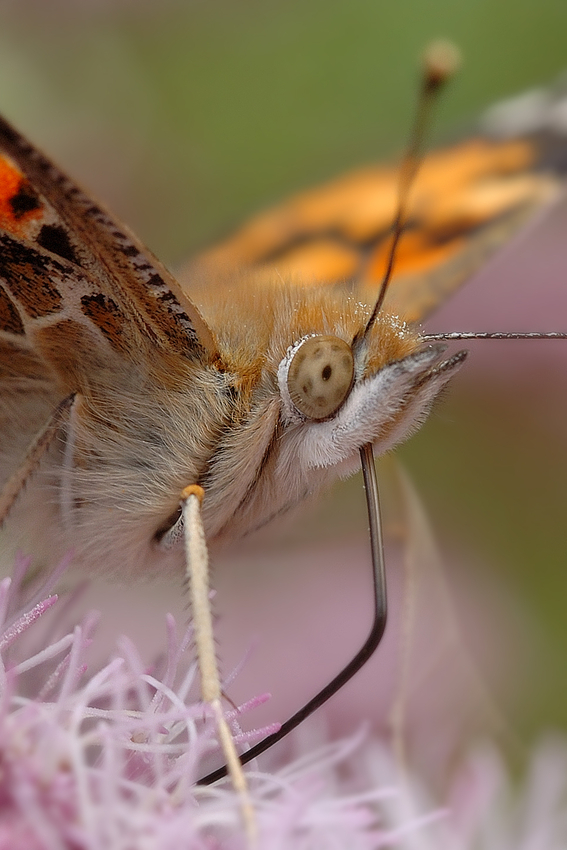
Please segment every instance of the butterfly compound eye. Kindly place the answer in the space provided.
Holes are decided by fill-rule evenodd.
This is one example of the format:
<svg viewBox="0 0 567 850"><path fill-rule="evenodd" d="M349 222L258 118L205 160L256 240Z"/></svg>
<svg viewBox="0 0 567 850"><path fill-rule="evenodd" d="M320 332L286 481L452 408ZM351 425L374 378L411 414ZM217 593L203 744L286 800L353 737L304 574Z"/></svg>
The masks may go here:
<svg viewBox="0 0 567 850"><path fill-rule="evenodd" d="M306 339L297 350L290 364L287 379L287 385L290 397L296 408L303 414L311 419L322 420L336 412L345 399L351 387L354 373L354 359L350 346L342 339L330 336L319 336Z"/></svg>

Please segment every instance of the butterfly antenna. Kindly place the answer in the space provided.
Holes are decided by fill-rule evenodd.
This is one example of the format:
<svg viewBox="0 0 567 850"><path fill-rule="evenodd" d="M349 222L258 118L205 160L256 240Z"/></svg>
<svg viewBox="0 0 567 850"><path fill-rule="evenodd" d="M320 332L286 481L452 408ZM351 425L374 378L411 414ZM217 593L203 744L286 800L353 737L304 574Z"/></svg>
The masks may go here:
<svg viewBox="0 0 567 850"><path fill-rule="evenodd" d="M425 334L421 336L421 341L426 342L438 341L484 340L524 340L528 339L532 340L553 339L567 339L567 332L449 332L447 333L437 333Z"/></svg>
<svg viewBox="0 0 567 850"><path fill-rule="evenodd" d="M422 148L433 106L444 84L454 75L460 64L460 55L458 50L452 43L445 41L435 41L424 52L422 78L413 127L410 133L409 144L401 163L398 202L392 229L392 237L385 271L378 296L371 315L359 340L367 339L383 304L394 269L397 251L407 218L407 206L410 193L423 158Z"/></svg>

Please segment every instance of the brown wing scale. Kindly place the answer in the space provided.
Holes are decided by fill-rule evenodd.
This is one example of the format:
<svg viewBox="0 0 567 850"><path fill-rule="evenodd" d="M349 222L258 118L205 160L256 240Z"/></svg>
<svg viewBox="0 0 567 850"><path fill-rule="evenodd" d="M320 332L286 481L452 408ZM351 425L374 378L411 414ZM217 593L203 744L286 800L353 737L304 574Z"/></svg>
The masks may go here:
<svg viewBox="0 0 567 850"><path fill-rule="evenodd" d="M114 322L119 313L124 314L157 344L186 357L214 357L216 349L212 336L197 310L170 274L137 240L4 120L0 119L0 226L21 243L22 253L44 251L76 266L79 278L93 280L93 294L102 294L106 300L90 313L90 319ZM36 295L40 301L49 286L47 280ZM12 276L18 275L18 264L14 262Z"/></svg>

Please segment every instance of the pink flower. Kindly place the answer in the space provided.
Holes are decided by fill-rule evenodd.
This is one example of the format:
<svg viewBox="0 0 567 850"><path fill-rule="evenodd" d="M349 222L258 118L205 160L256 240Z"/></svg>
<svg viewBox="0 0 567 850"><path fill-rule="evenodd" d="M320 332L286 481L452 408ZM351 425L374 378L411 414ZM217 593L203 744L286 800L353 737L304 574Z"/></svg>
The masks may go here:
<svg viewBox="0 0 567 850"><path fill-rule="evenodd" d="M47 594L59 575L55 575L23 608L21 581L26 564L20 560L13 578L0 583L0 648L2 652L0 718L0 850L25 850L162 848L240 848L245 846L238 800L227 781L212 788L194 784L207 770L207 760L217 751L214 726L203 718L207 710L190 695L196 671L188 650L192 639L189 630L179 638L173 617L167 616L167 653L152 671L145 668L135 647L126 637L119 640L119 652L93 674L87 671L87 658L96 619L91 615L73 629L59 634L61 623L69 619L64 603ZM271 774L252 771L250 781L259 828L259 846L273 848L349 847L370 850L392 844L392 830L382 822L381 811L384 802L396 789L365 782L356 767L364 738L360 734L350 740L327 745L305 754ZM269 728L241 736L244 741L273 731ZM254 700L242 709L247 711L263 700ZM407 828L413 829L424 820L418 819Z"/></svg>
<svg viewBox="0 0 567 850"><path fill-rule="evenodd" d="M246 847L238 798L226 781L211 788L195 784L218 754L214 728L206 718L206 708L191 696L196 670L190 654L191 630L180 636L172 615L166 617L167 648L161 660L148 670L130 639L119 639L118 652L92 673L86 666L97 617L90 615L68 630L73 600L59 601L49 593L61 570L42 587L23 593L22 580L27 564L20 559L13 576L0 584L0 850L238 850ZM273 772L249 770L251 792L259 828L258 849L283 850L375 850L392 847L429 850L558 850L567 844L567 743L560 741L544 744L535 754L523 791L514 790L498 755L488 747L473 753L458 770L443 808L422 780L400 772L389 749L365 731L350 738L312 746L318 735L316 721L298 730L293 760L271 756ZM226 712L243 744L267 733L270 728L239 735L236 711ZM240 710L252 711L263 698L251 701Z"/></svg>

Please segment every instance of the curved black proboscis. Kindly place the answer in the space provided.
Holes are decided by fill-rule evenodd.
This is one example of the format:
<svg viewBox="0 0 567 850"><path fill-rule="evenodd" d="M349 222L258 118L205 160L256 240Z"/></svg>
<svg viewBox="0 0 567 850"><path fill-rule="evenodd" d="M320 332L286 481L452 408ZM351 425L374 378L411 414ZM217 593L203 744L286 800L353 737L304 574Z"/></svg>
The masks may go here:
<svg viewBox="0 0 567 850"><path fill-rule="evenodd" d="M378 489L372 445L366 443L360 450L369 522L374 594L374 615L371 630L363 646L342 671L317 694L282 725L278 731L266 737L240 756L241 764L246 764L258 756L284 737L321 706L347 683L352 676L361 669L377 648L382 638L386 624L387 612L386 583L380 510ZM228 770L223 766L200 779L197 784L210 784L226 776Z"/></svg>

